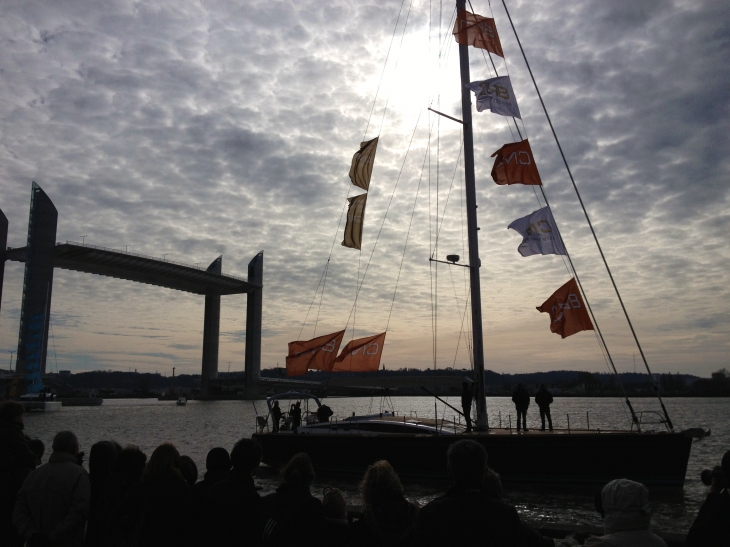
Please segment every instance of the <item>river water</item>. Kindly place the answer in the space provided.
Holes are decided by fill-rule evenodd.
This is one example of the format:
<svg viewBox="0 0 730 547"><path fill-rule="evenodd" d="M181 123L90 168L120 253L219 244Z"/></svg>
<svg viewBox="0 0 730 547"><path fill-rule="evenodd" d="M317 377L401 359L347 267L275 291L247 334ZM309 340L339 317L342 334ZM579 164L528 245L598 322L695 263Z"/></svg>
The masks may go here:
<svg viewBox="0 0 730 547"><path fill-rule="evenodd" d="M267 413L264 401L190 401L187 406L179 407L172 401L128 399L105 401L102 407L65 407L58 413L26 413L26 433L43 441L47 448L44 462L48 458L53 437L59 430L70 429L78 435L82 449L88 454L92 444L100 440L115 440L122 445L136 444L148 455L162 442L172 442L182 454L190 456L197 464L201 479L205 469L206 454L212 447L221 446L230 451L236 440L254 433L256 412ZM718 465L724 452L730 449L730 398L669 398L664 401L676 430L697 427L713 430L711 436L693 444L684 490L650 491L654 528L665 531L687 532L708 490L699 479L701 470ZM516 507L522 516L532 521L601 526L601 519L592 507L596 488L543 486L537 487L506 485L506 501ZM569 418L572 428L585 428L589 420L591 429L628 428L630 420L620 400L605 398L556 398L551 408L555 427L565 427ZM433 417L434 411L450 420L455 412L427 397L393 397L391 407L399 414ZM363 398L331 398L326 401L337 417L381 411L382 400ZM424 504L448 488L448 483L404 480L407 496ZM351 477L318 476L312 491L316 496L327 483L342 489L351 504L360 504L357 480ZM514 424L514 407L508 397L489 397L487 401L490 426L507 425L510 415ZM258 473L257 482L266 494L278 485L276 473L265 467ZM649 420L649 412L659 408L656 400L638 399L632 402L638 412L645 411L644 420ZM539 428L539 415L533 403L528 412L528 428ZM448 402L458 408L459 398L446 398Z"/></svg>

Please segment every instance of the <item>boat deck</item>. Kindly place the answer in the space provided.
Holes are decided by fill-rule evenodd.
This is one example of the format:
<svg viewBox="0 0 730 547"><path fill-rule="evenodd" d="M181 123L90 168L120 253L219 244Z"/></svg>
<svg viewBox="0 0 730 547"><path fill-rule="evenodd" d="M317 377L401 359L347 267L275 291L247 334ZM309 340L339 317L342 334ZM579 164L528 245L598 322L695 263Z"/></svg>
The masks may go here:
<svg viewBox="0 0 730 547"><path fill-rule="evenodd" d="M493 427L486 431L472 431L469 435L567 435L594 434L598 433L605 434L616 434L637 433L636 430L602 430L604 429L554 428L551 432L550 430L530 429L526 431L519 431L515 428L505 427L497 428ZM451 421L446 419L438 419L422 417L396 416L384 416L378 420L397 422L419 423L428 426L440 428L450 432L465 433L465 424ZM357 422L352 425L355 427Z"/></svg>

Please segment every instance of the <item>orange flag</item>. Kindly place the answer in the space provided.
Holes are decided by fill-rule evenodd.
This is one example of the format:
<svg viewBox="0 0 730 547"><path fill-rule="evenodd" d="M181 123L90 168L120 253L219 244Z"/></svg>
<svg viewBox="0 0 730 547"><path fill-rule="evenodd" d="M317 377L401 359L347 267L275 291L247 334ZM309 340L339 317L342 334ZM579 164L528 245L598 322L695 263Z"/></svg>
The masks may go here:
<svg viewBox="0 0 730 547"><path fill-rule="evenodd" d="M559 334L564 338L581 331L594 329L574 277L572 278L536 309L541 312L549 313L551 320L551 332Z"/></svg>
<svg viewBox="0 0 730 547"><path fill-rule="evenodd" d="M334 362L345 331L343 330L338 332L325 335L306 341L297 341L289 343L289 353L286 359L286 366L287 376L297 376L305 374L309 369L330 371Z"/></svg>
<svg viewBox="0 0 730 547"><path fill-rule="evenodd" d="M477 48L485 49L499 56L504 57L496 26L494 19L485 17L462 10L457 17L453 31L457 43L464 45L471 45Z"/></svg>
<svg viewBox="0 0 730 547"><path fill-rule="evenodd" d="M506 144L491 156L496 158L491 174L496 184L501 185L521 184L528 185L542 185L541 181L528 140L519 142Z"/></svg>
<svg viewBox="0 0 730 547"><path fill-rule="evenodd" d="M379 368L386 332L369 337L353 340L348 343L336 360L332 372L338 372L348 371L355 372L377 371Z"/></svg>

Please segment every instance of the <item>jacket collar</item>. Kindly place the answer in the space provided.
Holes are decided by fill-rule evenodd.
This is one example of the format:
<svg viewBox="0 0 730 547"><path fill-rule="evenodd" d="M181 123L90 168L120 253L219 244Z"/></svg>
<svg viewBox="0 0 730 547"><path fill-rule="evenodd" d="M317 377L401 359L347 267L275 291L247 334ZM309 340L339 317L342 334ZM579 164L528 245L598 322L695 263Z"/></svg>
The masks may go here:
<svg viewBox="0 0 730 547"><path fill-rule="evenodd" d="M68 462L78 464L77 456L68 453L62 452L54 451L51 455L49 459L49 463L53 463Z"/></svg>

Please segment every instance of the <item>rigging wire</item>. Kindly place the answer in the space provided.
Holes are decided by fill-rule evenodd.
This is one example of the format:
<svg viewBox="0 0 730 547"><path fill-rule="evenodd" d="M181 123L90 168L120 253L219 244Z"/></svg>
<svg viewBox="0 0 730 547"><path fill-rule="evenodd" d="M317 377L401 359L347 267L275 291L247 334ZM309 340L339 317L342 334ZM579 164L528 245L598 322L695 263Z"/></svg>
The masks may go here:
<svg viewBox="0 0 730 547"><path fill-rule="evenodd" d="M463 141L462 139L459 153L452 177L451 184L448 191L446 199L446 203L443 210L440 221L437 218L437 223L438 225L436 233L436 247L438 244L439 236L442 228L446 213L446 209L447 209L454 182L463 151ZM436 252L434 251L431 256L432 259L435 256Z"/></svg>
<svg viewBox="0 0 730 547"><path fill-rule="evenodd" d="M385 330L388 331L389 325L393 310L400 277L409 240L410 233L415 212L421 184L423 179L423 174L429 152L430 144L430 139L427 149L424 153L424 157L414 200L403 250L397 276L390 308Z"/></svg>
<svg viewBox="0 0 730 547"><path fill-rule="evenodd" d="M418 117L405 155L389 201L385 212L369 258L365 268L362 278L359 283L357 292L354 303L345 326L348 326L351 318L361 290L367 275L371 262L382 232L384 224L386 219L403 172L405 164L411 148L415 134L417 130L423 110L421 110Z"/></svg>
<svg viewBox="0 0 730 547"><path fill-rule="evenodd" d="M353 186L349 183L340 217L336 228L323 272L314 294L313 298L300 330L299 337L300 338L307 321L310 312L317 295L320 285L324 279L326 284L326 278L334 247L342 220L347 209L348 201ZM365 141L372 118L375 106L383 80L400 18L405 0L402 0L386 56L381 74L371 108L362 141ZM317 321L320 313L324 292L324 285L322 285L322 293L319 304L317 315ZM315 322L314 334L316 332L317 322ZM385 110L383 116L383 121L385 117ZM382 119L381 121L381 130L382 128Z"/></svg>
<svg viewBox="0 0 730 547"><path fill-rule="evenodd" d="M625 306L606 259L577 186L549 115L545 104L543 100L515 27L504 0L502 2L529 72L555 140L568 174L581 206L598 249L601 256L614 289L636 344L651 380L656 395L658 399L668 426L670 430L673 430L673 425L659 392L658 387L649 366Z"/></svg>
<svg viewBox="0 0 730 547"><path fill-rule="evenodd" d="M374 110L377 98L378 98L380 88L382 84L390 53L395 36L400 17L405 0L402 0L398 15L393 32L382 70L381 75L372 104L370 113L362 141L364 141L367 134Z"/></svg>
<svg viewBox="0 0 730 547"><path fill-rule="evenodd" d="M494 75L499 78L499 74L493 59L491 52L487 51L485 55L485 49L479 48L480 50L486 66L489 73L490 77L492 76L492 69L494 70ZM516 117L512 117L513 122L521 141L522 139L522 135L516 121ZM508 122L507 127L509 128L513 141L516 140L510 124ZM468 0L469 6L472 11L473 15L475 12L470 0ZM491 69L489 64L487 61L487 54L491 63ZM505 68L507 68L506 61L505 59ZM491 3L490 5L490 12L491 10ZM523 129L524 127L524 121L523 123Z"/></svg>
<svg viewBox="0 0 730 547"><path fill-rule="evenodd" d="M401 50L407 27L412 5L412 1L409 3L409 7L404 26L402 33L399 51ZM389 102L390 92L386 99L386 103L384 108L380 126L378 134L381 134ZM395 66L393 70L397 72L399 57L396 58Z"/></svg>

